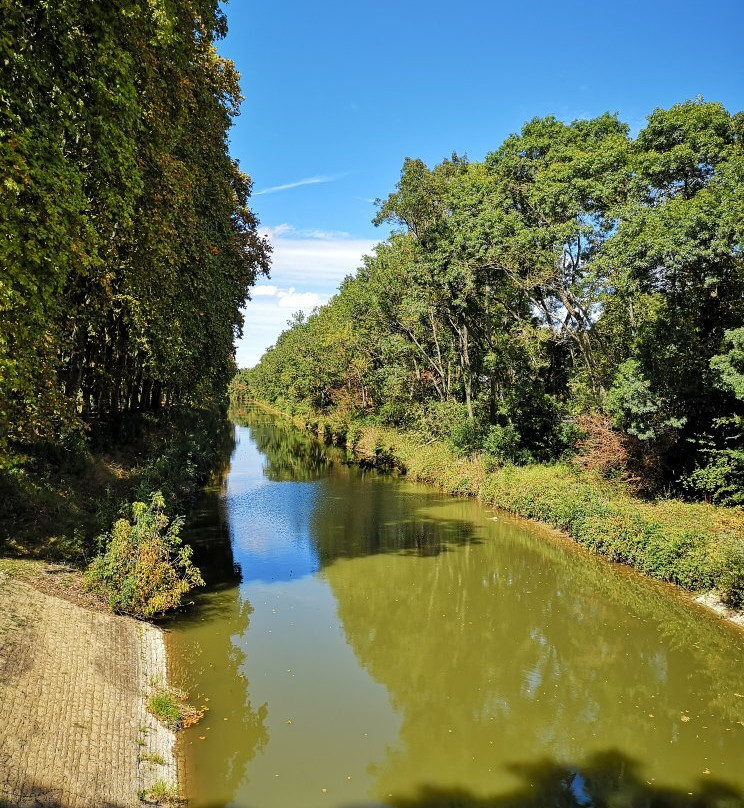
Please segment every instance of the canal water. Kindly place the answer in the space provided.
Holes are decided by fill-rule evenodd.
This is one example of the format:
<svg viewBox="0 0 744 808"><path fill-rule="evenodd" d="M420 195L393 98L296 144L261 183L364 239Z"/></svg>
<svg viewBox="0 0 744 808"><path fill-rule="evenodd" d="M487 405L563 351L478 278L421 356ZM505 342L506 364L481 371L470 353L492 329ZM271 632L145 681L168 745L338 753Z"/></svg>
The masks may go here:
<svg viewBox="0 0 744 808"><path fill-rule="evenodd" d="M224 485L207 493L187 535L209 585L167 632L174 676L198 705L208 707L204 720L180 734L186 787L192 808L377 808L503 808L513 806L744 806L744 642L741 632L699 609L680 593L590 555L549 532L468 500L447 497L427 486L346 464L343 454L257 409L236 416L234 451Z"/></svg>

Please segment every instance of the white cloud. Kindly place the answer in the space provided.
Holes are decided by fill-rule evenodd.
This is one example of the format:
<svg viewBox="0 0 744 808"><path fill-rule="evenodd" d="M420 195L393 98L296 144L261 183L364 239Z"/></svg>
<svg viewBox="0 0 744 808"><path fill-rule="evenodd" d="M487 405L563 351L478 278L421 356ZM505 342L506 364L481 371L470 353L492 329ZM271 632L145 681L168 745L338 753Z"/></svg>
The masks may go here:
<svg viewBox="0 0 744 808"><path fill-rule="evenodd" d="M252 288L250 293L252 298L259 297L275 297L279 291L278 287L273 285L259 284Z"/></svg>
<svg viewBox="0 0 744 808"><path fill-rule="evenodd" d="M295 231L298 236L303 236L308 238L324 240L331 240L350 239L351 235L347 232L343 231L339 231L314 229L308 229L304 230L299 230Z"/></svg>
<svg viewBox="0 0 744 808"><path fill-rule="evenodd" d="M278 301L278 306L282 308L290 308L294 310L302 310L307 313L315 307L324 303L327 299L314 292L297 293L293 286L287 291L279 291L277 295Z"/></svg>
<svg viewBox="0 0 744 808"><path fill-rule="evenodd" d="M252 196L256 196L280 192L303 186L326 183L334 181L337 178L333 176L313 176L289 183L273 186L254 192Z"/></svg>
<svg viewBox="0 0 744 808"><path fill-rule="evenodd" d="M286 327L290 314L299 310L308 315L315 307L324 304L335 292L341 281L361 265L363 255L371 252L377 242L367 239L354 238L340 231L304 230L283 223L275 226L262 228L262 233L269 237L273 247L271 277L272 284L258 284L251 291L251 301L246 305L244 335L237 345L237 362L242 367L250 367L257 363L260 357Z"/></svg>
<svg viewBox="0 0 744 808"><path fill-rule="evenodd" d="M272 279L288 284L296 285L312 283L337 286L345 276L354 272L361 264L363 255L371 252L376 242L367 239L337 238L297 238L279 237L273 239L272 269L271 273Z"/></svg>
<svg viewBox="0 0 744 808"><path fill-rule="evenodd" d="M302 238L324 240L337 240L350 239L351 235L347 232L343 231L315 229L298 229L287 223L283 223L275 226L264 226L259 229L259 235L268 237L272 242L282 237L289 236L295 239Z"/></svg>

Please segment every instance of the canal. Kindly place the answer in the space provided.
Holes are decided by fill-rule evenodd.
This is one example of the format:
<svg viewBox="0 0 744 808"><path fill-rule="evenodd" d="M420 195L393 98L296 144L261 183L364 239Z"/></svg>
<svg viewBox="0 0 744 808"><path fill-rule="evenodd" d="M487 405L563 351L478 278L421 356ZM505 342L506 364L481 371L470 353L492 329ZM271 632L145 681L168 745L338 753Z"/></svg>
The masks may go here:
<svg viewBox="0 0 744 808"><path fill-rule="evenodd" d="M321 444L284 421L253 408L235 416L235 446L224 484L206 493L186 537L209 585L167 632L173 677L207 712L202 722L180 734L186 789L192 808L456 808L505 808L509 806L743 806L744 796L744 637L673 589L590 555L552 533L469 500L448 497L429 487L347 464L342 451Z"/></svg>

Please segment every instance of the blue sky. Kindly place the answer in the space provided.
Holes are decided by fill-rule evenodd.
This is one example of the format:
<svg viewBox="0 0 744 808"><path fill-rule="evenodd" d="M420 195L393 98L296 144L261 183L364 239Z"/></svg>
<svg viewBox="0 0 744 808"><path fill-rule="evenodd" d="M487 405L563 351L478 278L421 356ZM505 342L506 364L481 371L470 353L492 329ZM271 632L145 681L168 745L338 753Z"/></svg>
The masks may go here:
<svg viewBox="0 0 744 808"><path fill-rule="evenodd" d="M405 156L420 157L431 166L455 151L479 160L531 117L552 114L565 121L615 111L637 132L652 109L699 96L723 102L732 113L744 108L744 0L658 0L490 2L483 0L346 0L232 0L224 6L229 25L229 36L218 45L221 54L237 63L245 100L231 135L231 152L254 181L252 206L275 247L271 280L261 280L246 308L245 334L236 347L239 366L250 367L276 338L294 311L325 302L371 247L388 233L373 227L374 199L392 191Z"/></svg>

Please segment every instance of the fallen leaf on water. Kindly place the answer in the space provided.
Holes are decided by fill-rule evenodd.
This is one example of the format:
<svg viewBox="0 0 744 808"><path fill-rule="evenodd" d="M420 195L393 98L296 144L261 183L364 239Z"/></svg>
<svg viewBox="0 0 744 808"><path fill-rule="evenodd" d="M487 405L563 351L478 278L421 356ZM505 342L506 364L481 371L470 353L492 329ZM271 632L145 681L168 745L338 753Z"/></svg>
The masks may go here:
<svg viewBox="0 0 744 808"><path fill-rule="evenodd" d="M199 736L199 740L204 740L206 736Z"/></svg>

